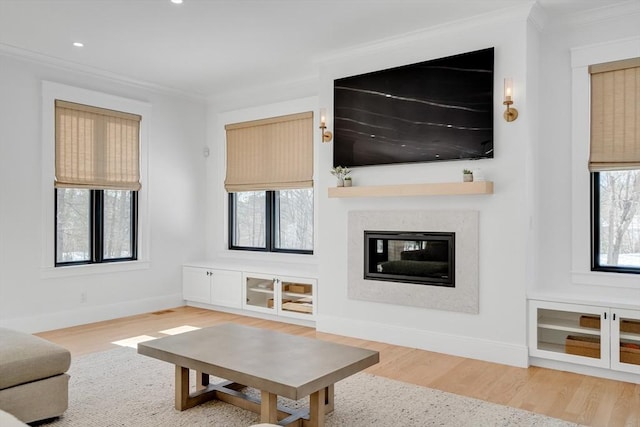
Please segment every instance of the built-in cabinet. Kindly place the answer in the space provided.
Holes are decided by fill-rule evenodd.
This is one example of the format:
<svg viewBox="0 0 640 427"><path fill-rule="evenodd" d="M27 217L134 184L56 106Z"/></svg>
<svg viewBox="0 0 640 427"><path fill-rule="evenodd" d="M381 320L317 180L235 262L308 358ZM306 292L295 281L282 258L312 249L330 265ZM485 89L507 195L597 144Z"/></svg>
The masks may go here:
<svg viewBox="0 0 640 427"><path fill-rule="evenodd" d="M238 271L224 270L186 266L183 269L183 298L188 301L197 302L225 307L238 308L242 308L242 291L241 287L242 279L242 273Z"/></svg>
<svg viewBox="0 0 640 427"><path fill-rule="evenodd" d="M529 351L531 356L640 374L640 310L633 310L610 307L572 304L548 301L530 300L529 305Z"/></svg>
<svg viewBox="0 0 640 427"><path fill-rule="evenodd" d="M250 272L239 270L228 270L208 267L196 264L183 266L183 299L189 302L211 305L220 308L240 309L247 314L260 313L281 317L285 319L298 319L302 321L313 321L316 315L317 305L317 279L308 277L286 276L261 272Z"/></svg>
<svg viewBox="0 0 640 427"><path fill-rule="evenodd" d="M312 319L316 313L316 298L317 280L310 278L278 276L258 273L243 273L243 309L299 319Z"/></svg>

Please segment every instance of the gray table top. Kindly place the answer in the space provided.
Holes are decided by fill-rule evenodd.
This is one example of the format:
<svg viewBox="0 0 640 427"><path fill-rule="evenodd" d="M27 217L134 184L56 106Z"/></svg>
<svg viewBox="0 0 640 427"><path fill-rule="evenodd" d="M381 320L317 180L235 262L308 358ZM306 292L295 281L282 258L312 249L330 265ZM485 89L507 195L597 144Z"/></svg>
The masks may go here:
<svg viewBox="0 0 640 427"><path fill-rule="evenodd" d="M162 338L138 344L138 353L172 363L176 365L200 371L248 386L289 398L297 400L377 363L379 359L379 352L361 348L230 323L220 325Z"/></svg>

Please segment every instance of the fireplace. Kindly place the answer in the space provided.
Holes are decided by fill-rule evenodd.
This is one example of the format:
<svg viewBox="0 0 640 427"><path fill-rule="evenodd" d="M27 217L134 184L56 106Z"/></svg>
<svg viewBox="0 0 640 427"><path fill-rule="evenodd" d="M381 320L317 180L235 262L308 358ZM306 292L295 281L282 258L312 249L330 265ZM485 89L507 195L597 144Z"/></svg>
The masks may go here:
<svg viewBox="0 0 640 427"><path fill-rule="evenodd" d="M478 314L479 310L479 211L470 210L353 210L348 213L348 232L347 261L348 267L347 284L348 298L356 300L403 306L452 311L461 313ZM432 232L455 233L455 251L452 246L451 255L455 254L455 267L452 263L455 280L455 286L431 286L391 281L387 279L364 279L366 242L363 236L366 230L426 230ZM413 238L399 240L417 240Z"/></svg>
<svg viewBox="0 0 640 427"><path fill-rule="evenodd" d="M396 231L372 231L364 230L364 279L394 282L450 287L455 287L455 232L418 232Z"/></svg>

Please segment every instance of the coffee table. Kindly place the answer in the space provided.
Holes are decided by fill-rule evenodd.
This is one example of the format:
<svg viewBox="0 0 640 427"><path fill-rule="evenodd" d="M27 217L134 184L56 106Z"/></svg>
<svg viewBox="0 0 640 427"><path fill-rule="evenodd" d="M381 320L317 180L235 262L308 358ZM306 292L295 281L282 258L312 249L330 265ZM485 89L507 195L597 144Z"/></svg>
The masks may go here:
<svg viewBox="0 0 640 427"><path fill-rule="evenodd" d="M334 386L336 382L379 362L379 353L375 351L231 323L219 325L137 344L138 353L175 364L175 408L181 411L210 400L217 399L259 413L261 422L283 425L320 427L324 425L324 415L334 409ZM277 404L277 395L296 400L309 396L309 407L299 410L290 410ZM189 369L196 370L196 391L190 394ZM261 398L256 398L241 392L246 386L260 390ZM209 384L209 374L228 380L217 384Z"/></svg>

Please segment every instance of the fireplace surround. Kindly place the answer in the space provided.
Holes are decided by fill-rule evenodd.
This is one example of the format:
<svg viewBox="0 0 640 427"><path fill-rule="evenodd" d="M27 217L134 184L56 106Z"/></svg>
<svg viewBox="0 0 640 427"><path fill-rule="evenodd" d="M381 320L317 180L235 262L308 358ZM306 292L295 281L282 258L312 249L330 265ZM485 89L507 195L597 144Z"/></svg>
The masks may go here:
<svg viewBox="0 0 640 427"><path fill-rule="evenodd" d="M470 210L438 211L434 210L368 211L350 211L348 215L348 298L390 304L428 308L474 314L478 314L479 288L479 212ZM455 262L454 266L455 286L422 286L411 283L386 280L373 280L365 278L363 272L365 268L365 254L364 232L370 230L388 230L412 232L416 230L429 230L430 232L455 233Z"/></svg>

